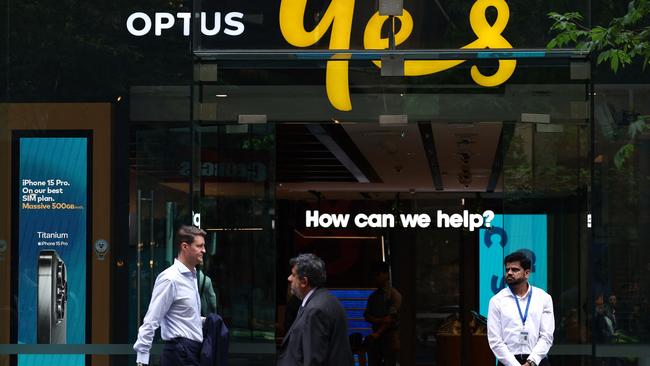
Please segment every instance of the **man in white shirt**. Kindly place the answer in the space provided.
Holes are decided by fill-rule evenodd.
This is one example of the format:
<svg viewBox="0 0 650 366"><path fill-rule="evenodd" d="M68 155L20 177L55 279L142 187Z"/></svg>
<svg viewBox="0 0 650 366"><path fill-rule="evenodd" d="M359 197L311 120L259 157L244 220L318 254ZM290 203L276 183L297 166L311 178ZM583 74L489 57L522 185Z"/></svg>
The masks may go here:
<svg viewBox="0 0 650 366"><path fill-rule="evenodd" d="M531 271L531 259L524 252L518 251L507 256L504 260L507 286L490 299L488 314L488 339L490 347L501 365L510 366L551 366L546 357L553 343L553 335L555 324L552 299L550 295L540 288L530 285L528 281Z"/></svg>
<svg viewBox="0 0 650 366"><path fill-rule="evenodd" d="M144 365L149 364L150 350L156 329L160 326L162 338L165 344L161 358L161 366L199 365L199 356L203 339L201 311L201 304L197 285L196 266L202 263L205 250L205 238L206 232L193 226L181 226L176 233L176 240L178 247L178 256L174 263L157 277L148 310L138 333L138 338L133 348L137 353L137 365Z"/></svg>

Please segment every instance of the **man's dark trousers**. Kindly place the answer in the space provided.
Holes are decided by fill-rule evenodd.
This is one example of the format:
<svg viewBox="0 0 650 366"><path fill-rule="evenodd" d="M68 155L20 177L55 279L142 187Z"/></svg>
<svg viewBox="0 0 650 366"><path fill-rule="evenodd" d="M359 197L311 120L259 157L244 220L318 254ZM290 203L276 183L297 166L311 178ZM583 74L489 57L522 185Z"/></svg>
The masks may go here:
<svg viewBox="0 0 650 366"><path fill-rule="evenodd" d="M397 359L399 344L399 334L397 330L389 330L378 338L369 342L367 351L368 359L368 366L395 366L397 363Z"/></svg>
<svg viewBox="0 0 650 366"><path fill-rule="evenodd" d="M162 366L200 366L200 354L202 343L192 340L184 338L176 338L169 341L165 341L165 346L164 346L160 364Z"/></svg>
<svg viewBox="0 0 650 366"><path fill-rule="evenodd" d="M521 364L523 365L526 361L529 355L515 355L515 356L520 363ZM549 363L548 358L543 358L538 365L539 366L550 366L550 361ZM505 366L500 362L498 362L498 366Z"/></svg>

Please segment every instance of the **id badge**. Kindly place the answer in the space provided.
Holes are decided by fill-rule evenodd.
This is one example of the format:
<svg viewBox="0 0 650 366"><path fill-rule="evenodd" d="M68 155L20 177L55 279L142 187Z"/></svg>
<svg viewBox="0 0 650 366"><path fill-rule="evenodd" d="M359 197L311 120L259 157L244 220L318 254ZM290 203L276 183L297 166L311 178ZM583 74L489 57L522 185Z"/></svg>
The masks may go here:
<svg viewBox="0 0 650 366"><path fill-rule="evenodd" d="M523 330L519 332L519 344L524 345L528 345L528 338L529 334L528 331Z"/></svg>

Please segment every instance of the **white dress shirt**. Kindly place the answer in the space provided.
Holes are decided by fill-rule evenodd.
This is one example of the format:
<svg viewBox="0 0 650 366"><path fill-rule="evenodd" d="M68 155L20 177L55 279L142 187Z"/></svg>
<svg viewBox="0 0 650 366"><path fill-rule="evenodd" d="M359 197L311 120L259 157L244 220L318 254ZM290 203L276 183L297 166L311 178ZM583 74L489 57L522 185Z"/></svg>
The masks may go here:
<svg viewBox="0 0 650 366"><path fill-rule="evenodd" d="M160 326L162 339L169 340L180 337L202 342L203 338L202 331L202 320L200 314L200 301L197 284L196 271L192 271L175 258L174 264L158 275L154 287L149 307L138 333L138 338L133 347L137 354L137 361L145 364L149 363L150 350L156 329Z"/></svg>
<svg viewBox="0 0 650 366"><path fill-rule="evenodd" d="M489 305L487 325L489 345L498 360L506 366L521 366L514 355L529 354L528 358L539 365L542 359L546 357L553 343L553 336L555 325L552 297L542 289L529 285L528 292L522 297L517 296L522 315L525 315L526 308L529 296L532 296L525 324L525 330L528 334L528 344L520 344L520 335L524 328L515 297L508 286L491 298Z"/></svg>
<svg viewBox="0 0 650 366"><path fill-rule="evenodd" d="M308 300L316 289L317 288L312 288L306 295L303 300L301 306L302 307L304 307Z"/></svg>

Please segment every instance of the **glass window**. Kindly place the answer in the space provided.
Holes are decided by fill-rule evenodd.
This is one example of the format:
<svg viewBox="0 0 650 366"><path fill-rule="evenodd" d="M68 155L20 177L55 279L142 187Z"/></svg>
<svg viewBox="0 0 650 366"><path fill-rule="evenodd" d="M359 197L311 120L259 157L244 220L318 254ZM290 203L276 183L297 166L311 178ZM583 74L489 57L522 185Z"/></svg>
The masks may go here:
<svg viewBox="0 0 650 366"><path fill-rule="evenodd" d="M645 182L647 178L648 162L646 158L648 148L644 129L635 136L629 134L635 124L641 126L645 123L642 116L650 113L643 100L650 95L650 89L643 84L598 84L595 89L594 112L596 135L594 168L595 190L594 198L597 202L594 212L595 227L592 248L593 284L591 293L594 341L600 344L648 344L648 300L647 296L650 270L650 254L645 245L646 218L648 210L648 194Z"/></svg>

